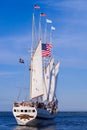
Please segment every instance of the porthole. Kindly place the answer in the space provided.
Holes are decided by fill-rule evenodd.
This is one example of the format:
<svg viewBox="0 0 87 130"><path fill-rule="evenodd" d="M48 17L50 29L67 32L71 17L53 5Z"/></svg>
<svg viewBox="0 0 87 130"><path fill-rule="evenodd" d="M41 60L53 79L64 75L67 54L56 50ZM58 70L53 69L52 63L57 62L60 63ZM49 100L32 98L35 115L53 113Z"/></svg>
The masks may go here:
<svg viewBox="0 0 87 130"><path fill-rule="evenodd" d="M23 112L23 110L20 111Z"/></svg>
<svg viewBox="0 0 87 130"><path fill-rule="evenodd" d="M32 112L35 112L35 110L32 110Z"/></svg>
<svg viewBox="0 0 87 130"><path fill-rule="evenodd" d="M27 112L27 110L24 111Z"/></svg>
<svg viewBox="0 0 87 130"><path fill-rule="evenodd" d="M16 109L14 109L14 112L16 112Z"/></svg>

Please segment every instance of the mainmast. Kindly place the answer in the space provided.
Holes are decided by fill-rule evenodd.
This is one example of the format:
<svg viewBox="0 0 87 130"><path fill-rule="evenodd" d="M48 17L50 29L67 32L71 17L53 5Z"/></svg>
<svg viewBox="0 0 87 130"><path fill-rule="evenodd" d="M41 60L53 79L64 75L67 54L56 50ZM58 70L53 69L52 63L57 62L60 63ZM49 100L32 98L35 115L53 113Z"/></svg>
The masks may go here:
<svg viewBox="0 0 87 130"><path fill-rule="evenodd" d="M31 99L31 95L32 91L31 93L32 87L32 58L34 50L34 14L33 12L32 23L32 39L31 52L31 64L29 70L30 68L30 97Z"/></svg>
<svg viewBox="0 0 87 130"><path fill-rule="evenodd" d="M32 17L32 39L31 52L31 62L30 71L31 69L30 74L30 99L32 96L31 95L32 91L31 93L32 87L32 65L33 67L32 63L33 65L32 60L34 52L35 47L34 49L35 44L34 46L35 42L35 10L40 8L40 6L36 5L34 5L34 11Z"/></svg>
<svg viewBox="0 0 87 130"><path fill-rule="evenodd" d="M35 25L34 18L34 14L33 12L32 23L32 47L31 45L32 49L31 52L34 48L34 44L35 32Z"/></svg>
<svg viewBox="0 0 87 130"><path fill-rule="evenodd" d="M50 33L50 43L54 42L52 41L53 37L53 32L55 29L55 27L51 26Z"/></svg>

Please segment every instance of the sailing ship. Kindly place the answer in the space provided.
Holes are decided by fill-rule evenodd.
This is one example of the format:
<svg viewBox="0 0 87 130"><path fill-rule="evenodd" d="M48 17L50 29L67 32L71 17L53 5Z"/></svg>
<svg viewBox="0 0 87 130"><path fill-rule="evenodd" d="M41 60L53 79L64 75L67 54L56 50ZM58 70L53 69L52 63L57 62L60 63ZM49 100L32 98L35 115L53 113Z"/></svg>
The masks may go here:
<svg viewBox="0 0 87 130"><path fill-rule="evenodd" d="M20 125L30 125L34 122L35 124L35 120L38 119L53 119L57 113L58 111L58 101L56 95L56 90L58 77L59 71L60 61L58 61L55 65L54 57L52 56L51 55L52 44L50 43L43 43L41 39L38 42L34 50L32 47L33 51L31 51L31 64L29 69L30 71L30 88L29 86L30 92L30 99L29 101L25 101L19 102L18 101L14 102L13 107L13 114L19 126Z"/></svg>

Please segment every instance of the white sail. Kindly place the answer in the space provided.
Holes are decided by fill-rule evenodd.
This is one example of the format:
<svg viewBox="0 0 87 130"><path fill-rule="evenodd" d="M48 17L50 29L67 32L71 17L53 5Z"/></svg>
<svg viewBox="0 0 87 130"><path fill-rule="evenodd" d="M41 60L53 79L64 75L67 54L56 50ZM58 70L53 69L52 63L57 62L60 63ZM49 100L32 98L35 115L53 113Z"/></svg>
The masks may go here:
<svg viewBox="0 0 87 130"><path fill-rule="evenodd" d="M55 76L57 76L59 71L60 61L58 61L55 67Z"/></svg>
<svg viewBox="0 0 87 130"><path fill-rule="evenodd" d="M49 101L50 103L53 99L55 95L54 96L55 92L57 83L57 78L59 70L60 62L58 61L57 63L53 68L52 72L51 83L49 97Z"/></svg>
<svg viewBox="0 0 87 130"><path fill-rule="evenodd" d="M50 64L47 64L49 65L45 68L44 73L44 77L43 86L44 90L43 101L46 101L47 99L47 97L49 89L50 76Z"/></svg>
<svg viewBox="0 0 87 130"><path fill-rule="evenodd" d="M31 99L37 97L38 97L43 94L43 86L42 85L43 81L42 77L43 79L42 74L42 54L41 41L40 41L37 47L33 56L32 57L32 61L31 66L32 64L31 68L32 66L31 73L31 85L30 90L31 88L30 93L30 97Z"/></svg>
<svg viewBox="0 0 87 130"><path fill-rule="evenodd" d="M43 101L47 100L49 92L50 86L51 75L50 77L51 74L54 62L54 58L52 58L47 66L44 71L44 84L43 82L44 90Z"/></svg>
<svg viewBox="0 0 87 130"><path fill-rule="evenodd" d="M57 83L58 79L57 80L58 77L59 69L60 65L60 61L58 61L55 67L55 86L54 95L56 92Z"/></svg>
<svg viewBox="0 0 87 130"><path fill-rule="evenodd" d="M54 67L52 71L51 82L50 87L49 98L49 102L51 102L53 100L55 87L55 69Z"/></svg>
<svg viewBox="0 0 87 130"><path fill-rule="evenodd" d="M54 62L54 58L52 58L50 62L50 73L52 70Z"/></svg>

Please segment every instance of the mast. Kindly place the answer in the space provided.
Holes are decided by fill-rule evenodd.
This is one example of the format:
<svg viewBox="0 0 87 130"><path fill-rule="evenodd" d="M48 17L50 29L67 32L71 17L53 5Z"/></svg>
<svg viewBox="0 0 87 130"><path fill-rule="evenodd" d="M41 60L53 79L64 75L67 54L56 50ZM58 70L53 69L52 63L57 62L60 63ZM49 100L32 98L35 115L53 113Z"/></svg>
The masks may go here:
<svg viewBox="0 0 87 130"><path fill-rule="evenodd" d="M52 43L52 41L53 33L52 33L55 29L55 27L53 26L51 26L50 33L50 43Z"/></svg>
<svg viewBox="0 0 87 130"><path fill-rule="evenodd" d="M39 22L39 32L38 41L41 40L41 17L40 15Z"/></svg>
<svg viewBox="0 0 87 130"><path fill-rule="evenodd" d="M44 33L44 41L46 44L47 38L47 21L46 23Z"/></svg>
<svg viewBox="0 0 87 130"><path fill-rule="evenodd" d="M31 52L31 56L30 60L31 58L31 63L30 67L32 67L32 57L34 49L34 25L35 27L34 22L34 14L33 12L32 21L32 39ZM31 97L32 84L31 80L32 78L32 68L30 68L30 99Z"/></svg>
<svg viewBox="0 0 87 130"><path fill-rule="evenodd" d="M35 25L34 18L34 14L33 12L32 23L32 46L31 46L33 50L34 48L34 42L35 30Z"/></svg>
<svg viewBox="0 0 87 130"><path fill-rule="evenodd" d="M52 30L50 30L50 43L52 43Z"/></svg>

